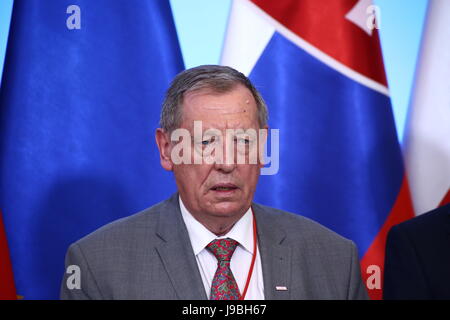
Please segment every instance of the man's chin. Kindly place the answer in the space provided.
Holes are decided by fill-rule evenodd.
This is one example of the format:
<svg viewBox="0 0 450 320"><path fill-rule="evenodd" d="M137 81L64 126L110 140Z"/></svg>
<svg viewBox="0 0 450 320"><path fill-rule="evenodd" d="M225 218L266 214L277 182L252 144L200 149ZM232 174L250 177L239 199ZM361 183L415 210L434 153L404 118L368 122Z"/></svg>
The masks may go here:
<svg viewBox="0 0 450 320"><path fill-rule="evenodd" d="M213 215L219 217L225 217L238 216L243 215L246 211L247 210L244 205L240 202L239 203L231 201L227 201L223 202L220 202L215 205L211 213L211 215Z"/></svg>

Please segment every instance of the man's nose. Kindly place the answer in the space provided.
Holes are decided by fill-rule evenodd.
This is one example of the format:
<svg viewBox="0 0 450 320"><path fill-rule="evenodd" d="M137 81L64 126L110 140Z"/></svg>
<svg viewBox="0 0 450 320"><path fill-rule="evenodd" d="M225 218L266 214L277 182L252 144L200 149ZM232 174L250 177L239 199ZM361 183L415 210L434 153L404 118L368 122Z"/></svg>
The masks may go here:
<svg viewBox="0 0 450 320"><path fill-rule="evenodd" d="M236 165L234 162L228 164L224 162L225 163L217 163L217 161L214 165L215 169L224 173L230 173L235 169Z"/></svg>
<svg viewBox="0 0 450 320"><path fill-rule="evenodd" d="M222 161L215 161L214 165L216 170L217 170L221 171L225 173L229 173L233 171L236 167L236 153L234 149L234 139L230 138L226 139L223 140L225 140L222 146Z"/></svg>

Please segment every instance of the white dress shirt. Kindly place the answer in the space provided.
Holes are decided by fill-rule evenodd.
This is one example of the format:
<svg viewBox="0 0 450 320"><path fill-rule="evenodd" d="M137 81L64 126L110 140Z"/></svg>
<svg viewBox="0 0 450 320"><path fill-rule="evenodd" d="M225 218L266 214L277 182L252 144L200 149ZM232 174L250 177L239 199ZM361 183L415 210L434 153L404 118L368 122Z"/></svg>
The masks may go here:
<svg viewBox="0 0 450 320"><path fill-rule="evenodd" d="M253 255L253 216L250 208L239 221L237 221L230 231L226 235L218 237L204 226L191 215L182 202L181 198L179 198L180 207L183 219L187 229L206 293L208 299L210 295L211 284L217 268L217 258L205 247L212 241L216 239L229 238L236 240L239 244L236 248L230 262L230 267L239 288L240 293L242 294L246 283ZM264 299L264 293L263 278L260 254L257 248L257 254L252 275L246 295L244 300L260 300Z"/></svg>

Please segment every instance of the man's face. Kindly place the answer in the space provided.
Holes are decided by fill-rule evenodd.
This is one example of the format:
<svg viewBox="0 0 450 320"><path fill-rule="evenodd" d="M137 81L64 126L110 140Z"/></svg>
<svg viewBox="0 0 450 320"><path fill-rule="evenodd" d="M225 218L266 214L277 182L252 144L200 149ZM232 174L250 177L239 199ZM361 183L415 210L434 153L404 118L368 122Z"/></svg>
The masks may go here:
<svg viewBox="0 0 450 320"><path fill-rule="evenodd" d="M250 91L243 86L238 85L229 92L221 94L214 93L208 90L201 90L188 93L184 95L182 110L182 122L180 127L189 131L192 137L192 162L188 164L184 163L175 165L172 163L168 169L173 170L180 195L187 209L196 217L210 218L229 218L238 217L245 213L251 204L260 172L261 164L257 161L249 162L248 155L249 149L257 148L257 139L250 143L248 137L227 133L227 129L252 129L257 133L259 129L256 103ZM221 139L223 161L218 161L208 164L203 159L201 164L193 163L194 153L201 154L208 146L218 142ZM194 136L194 121L201 121L202 130L204 134L199 139ZM215 129L221 132L221 138L207 136L208 129ZM238 161L238 143L242 148L240 154L247 154L244 163ZM234 156L227 154L226 146L233 149Z"/></svg>

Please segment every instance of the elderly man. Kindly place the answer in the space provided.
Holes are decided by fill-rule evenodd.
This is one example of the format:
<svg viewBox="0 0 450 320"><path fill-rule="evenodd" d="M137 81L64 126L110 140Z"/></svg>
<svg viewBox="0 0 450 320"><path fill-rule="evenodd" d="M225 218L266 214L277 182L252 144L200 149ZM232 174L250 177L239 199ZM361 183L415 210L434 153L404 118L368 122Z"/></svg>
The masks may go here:
<svg viewBox="0 0 450 320"><path fill-rule="evenodd" d="M178 191L169 199L134 215L109 224L71 245L66 256L66 267L76 265L81 273L80 286L70 285L69 273L63 278L61 294L62 299L343 299L366 299L367 294L361 280L357 249L352 242L301 216L257 204L252 202L262 164L261 151L265 136L258 133L267 129L267 108L262 98L246 76L232 68L212 65L193 68L179 74L169 88L162 109L160 127L155 133L162 167L174 173Z"/></svg>

